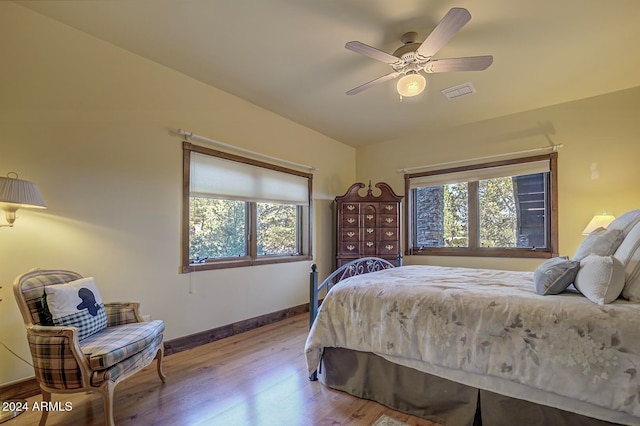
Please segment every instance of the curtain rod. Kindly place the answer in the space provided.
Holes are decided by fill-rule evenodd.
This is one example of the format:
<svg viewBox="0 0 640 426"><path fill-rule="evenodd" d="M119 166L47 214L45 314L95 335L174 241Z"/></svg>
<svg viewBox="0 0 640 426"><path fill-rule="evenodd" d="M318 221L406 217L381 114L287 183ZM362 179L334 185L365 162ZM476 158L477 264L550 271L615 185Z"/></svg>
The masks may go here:
<svg viewBox="0 0 640 426"><path fill-rule="evenodd" d="M308 169L311 172L319 170L312 166L297 163L249 150L231 145L186 131L182 129L178 129L177 134L185 138L186 141L195 140L208 143L254 156L269 160L278 162L300 168Z"/></svg>
<svg viewBox="0 0 640 426"><path fill-rule="evenodd" d="M465 163L472 161L484 160L514 155L529 153L541 151L551 151L555 152L558 149L563 147L563 144L555 144L548 147L543 147L520 151L486 156L454 161L440 163L428 165L413 167L403 168L397 169L397 173L408 173L411 171L420 170L433 167L438 167L452 165L456 164Z"/></svg>

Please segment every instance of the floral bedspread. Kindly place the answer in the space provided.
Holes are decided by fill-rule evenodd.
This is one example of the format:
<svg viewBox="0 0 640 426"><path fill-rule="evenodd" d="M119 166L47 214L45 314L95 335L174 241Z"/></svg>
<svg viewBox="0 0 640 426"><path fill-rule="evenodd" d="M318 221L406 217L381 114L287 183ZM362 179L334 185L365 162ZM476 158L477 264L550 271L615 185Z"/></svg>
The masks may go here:
<svg viewBox="0 0 640 426"><path fill-rule="evenodd" d="M509 395L509 383L519 384L519 398L528 399L520 390L530 388L602 408L623 412L640 420L640 305L620 300L608 305L596 305L578 293L565 293L554 296L540 296L535 293L531 272L521 272L427 266L406 266L349 278L339 283L326 295L306 342L306 355L309 374L315 371L320 361L323 347L339 347L374 353L390 360L430 373L436 372L445 378L460 379L460 374L447 377L449 371L482 378L481 387Z"/></svg>

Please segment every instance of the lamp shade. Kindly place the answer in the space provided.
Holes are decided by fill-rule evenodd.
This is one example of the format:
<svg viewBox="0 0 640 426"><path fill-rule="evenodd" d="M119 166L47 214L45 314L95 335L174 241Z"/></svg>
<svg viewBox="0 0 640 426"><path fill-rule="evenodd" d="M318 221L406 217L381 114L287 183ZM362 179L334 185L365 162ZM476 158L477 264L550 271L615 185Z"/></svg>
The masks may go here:
<svg viewBox="0 0 640 426"><path fill-rule="evenodd" d="M17 178L17 174L13 173L16 177L10 177L11 173L6 177L0 177L0 206L3 208L10 207L21 208L19 207L40 208L46 208L45 203L36 184L35 183L23 180Z"/></svg>
<svg viewBox="0 0 640 426"><path fill-rule="evenodd" d="M423 92L426 87L426 80L424 76L418 73L408 73L399 80L397 84L397 90L400 95L404 97L410 97L415 96Z"/></svg>
<svg viewBox="0 0 640 426"><path fill-rule="evenodd" d="M588 235L596 229L601 227L605 228L616 218L611 215L607 215L605 211L600 215L595 215L584 229L582 233L584 235Z"/></svg>

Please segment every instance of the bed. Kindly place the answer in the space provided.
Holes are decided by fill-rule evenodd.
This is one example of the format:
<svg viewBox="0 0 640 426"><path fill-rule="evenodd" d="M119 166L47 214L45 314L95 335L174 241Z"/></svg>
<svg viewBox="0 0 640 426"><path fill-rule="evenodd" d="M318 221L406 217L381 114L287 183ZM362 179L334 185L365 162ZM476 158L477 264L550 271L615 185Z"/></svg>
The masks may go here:
<svg viewBox="0 0 640 426"><path fill-rule="evenodd" d="M539 272L524 272L414 265L396 267L378 259L361 259L345 265L318 285L315 267L311 275L311 328L305 348L309 377L318 378L326 385L444 425L491 425L536 424L598 425L613 424L640 425L640 219L640 210L635 210L620 217L598 235L588 237L578 250L585 256L577 262L579 267L571 279L573 285L554 294L539 295ZM608 287L589 287L593 277L602 274L602 264L594 265L593 260L611 263ZM619 241L606 247L610 254L603 253L602 239L615 232ZM318 296L324 289L328 290L318 310Z"/></svg>

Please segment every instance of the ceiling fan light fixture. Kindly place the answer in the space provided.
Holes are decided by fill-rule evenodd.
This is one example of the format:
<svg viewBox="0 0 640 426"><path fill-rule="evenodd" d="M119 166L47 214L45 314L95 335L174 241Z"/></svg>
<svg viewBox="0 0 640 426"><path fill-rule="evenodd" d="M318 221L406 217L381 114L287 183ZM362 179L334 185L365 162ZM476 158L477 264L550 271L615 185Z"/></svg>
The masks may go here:
<svg viewBox="0 0 640 426"><path fill-rule="evenodd" d="M409 73L404 76L398 81L397 86L397 90L399 94L403 97L410 97L418 95L424 91L426 87L426 79L423 75L413 72L415 73Z"/></svg>

